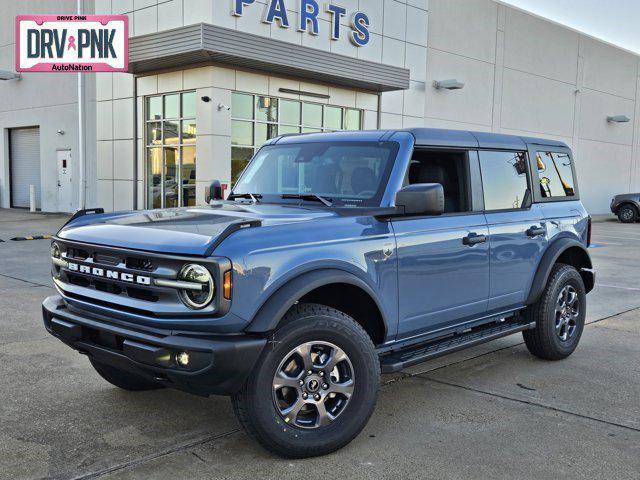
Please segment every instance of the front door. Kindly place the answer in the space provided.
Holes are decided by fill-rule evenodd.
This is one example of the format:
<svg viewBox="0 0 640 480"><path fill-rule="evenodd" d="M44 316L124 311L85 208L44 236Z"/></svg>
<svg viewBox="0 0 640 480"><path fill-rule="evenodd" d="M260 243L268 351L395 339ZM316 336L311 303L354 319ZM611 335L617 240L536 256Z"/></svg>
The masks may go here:
<svg viewBox="0 0 640 480"><path fill-rule="evenodd" d="M73 207L71 161L71 154L70 150L59 150L57 153L57 175L58 209L61 212L73 212Z"/></svg>
<svg viewBox="0 0 640 480"><path fill-rule="evenodd" d="M481 316L486 312L489 289L489 235L484 215L480 212L470 212L465 214L447 215L436 217L393 220L393 226L397 240L398 264L399 312L398 338L411 337L427 330L431 332L461 324L470 319Z"/></svg>

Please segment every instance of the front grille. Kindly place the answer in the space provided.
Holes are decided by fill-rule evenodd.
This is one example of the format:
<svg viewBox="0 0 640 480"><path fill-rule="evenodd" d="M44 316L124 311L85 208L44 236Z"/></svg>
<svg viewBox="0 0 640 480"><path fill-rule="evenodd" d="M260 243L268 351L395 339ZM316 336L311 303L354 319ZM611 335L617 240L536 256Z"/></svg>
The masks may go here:
<svg viewBox="0 0 640 480"><path fill-rule="evenodd" d="M165 266L162 261L137 255L121 250L111 249L104 247L81 247L61 241L57 241L61 248L63 258L70 262L81 262L77 265L89 267L92 273L94 268L99 272L109 271L133 275L135 279L140 275L153 278L152 274L161 268L164 274L171 274L178 271L181 266L168 260ZM154 286L152 280L150 285L129 284L119 279L107 278L105 274L101 276L86 272L74 271L57 266L54 267L60 281L67 284L113 295L125 297L146 302L155 303L161 300L161 293L158 292L159 288ZM172 299L177 298L176 293L165 289L163 294Z"/></svg>
<svg viewBox="0 0 640 480"><path fill-rule="evenodd" d="M90 255L88 251L83 249L77 248L70 248L68 249L67 250L67 257L82 261L86 260Z"/></svg>
<svg viewBox="0 0 640 480"><path fill-rule="evenodd" d="M220 257L211 258L183 256L94 245L55 238L55 242L59 245L62 258L53 261L52 273L57 287L65 298L74 299L97 306L106 307L123 312L152 317L204 317L210 315L224 315L229 309L232 302L222 297L222 289L216 287L214 298L207 307L197 311L189 308L182 300L180 294L180 285L176 286L175 281L186 264L195 262L208 268L212 274L216 285L222 285L224 272L231 270L231 262L227 259Z"/></svg>
<svg viewBox="0 0 640 480"><path fill-rule="evenodd" d="M149 272L153 271L154 267L153 262L149 259L131 257L127 257L125 261L126 266L128 269Z"/></svg>

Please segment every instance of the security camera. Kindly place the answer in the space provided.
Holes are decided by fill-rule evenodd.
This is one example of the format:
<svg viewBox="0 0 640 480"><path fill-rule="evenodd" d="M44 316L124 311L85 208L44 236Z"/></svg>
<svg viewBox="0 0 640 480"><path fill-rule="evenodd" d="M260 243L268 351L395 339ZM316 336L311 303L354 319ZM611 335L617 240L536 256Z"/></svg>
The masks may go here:
<svg viewBox="0 0 640 480"><path fill-rule="evenodd" d="M231 110L231 107L222 103L219 103L218 106L218 110L224 110L228 111Z"/></svg>

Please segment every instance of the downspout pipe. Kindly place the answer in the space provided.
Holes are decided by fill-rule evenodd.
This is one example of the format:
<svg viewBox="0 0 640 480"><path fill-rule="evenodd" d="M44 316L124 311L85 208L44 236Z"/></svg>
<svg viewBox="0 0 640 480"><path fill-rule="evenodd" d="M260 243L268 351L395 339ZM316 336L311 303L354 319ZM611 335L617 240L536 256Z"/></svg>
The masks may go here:
<svg viewBox="0 0 640 480"><path fill-rule="evenodd" d="M138 119L137 96L137 75L133 75L133 80L133 132L133 156L132 154L133 162L133 203L132 201L133 210L138 210L138 147Z"/></svg>
<svg viewBox="0 0 640 480"><path fill-rule="evenodd" d="M79 202L78 209L86 209L86 201L85 197L86 193L85 151L85 136L84 87L84 73L77 72L77 79L78 113L78 159L79 181ZM78 16L82 15L82 0L77 0L77 12Z"/></svg>

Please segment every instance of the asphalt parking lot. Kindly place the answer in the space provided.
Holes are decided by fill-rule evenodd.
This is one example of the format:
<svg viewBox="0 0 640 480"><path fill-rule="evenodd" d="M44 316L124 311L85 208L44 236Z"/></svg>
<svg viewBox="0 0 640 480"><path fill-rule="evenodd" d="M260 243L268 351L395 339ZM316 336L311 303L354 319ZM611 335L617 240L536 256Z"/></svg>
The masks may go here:
<svg viewBox="0 0 640 480"><path fill-rule="evenodd" d="M0 277L0 478L120 479L313 478L396 478L640 479L640 224L625 225L604 216L594 226L592 255L598 275L597 286L588 299L587 325L578 351L564 362L548 362L531 357L517 335L417 366L397 376L384 378L377 409L363 433L344 449L326 457L297 461L283 460L264 452L244 434L234 416L228 399L221 397L201 398L169 390L134 393L121 391L100 379L85 359L48 335L41 324L40 302L54 292L49 276L49 240L6 241L13 236L53 233L66 217L0 210Z"/></svg>

